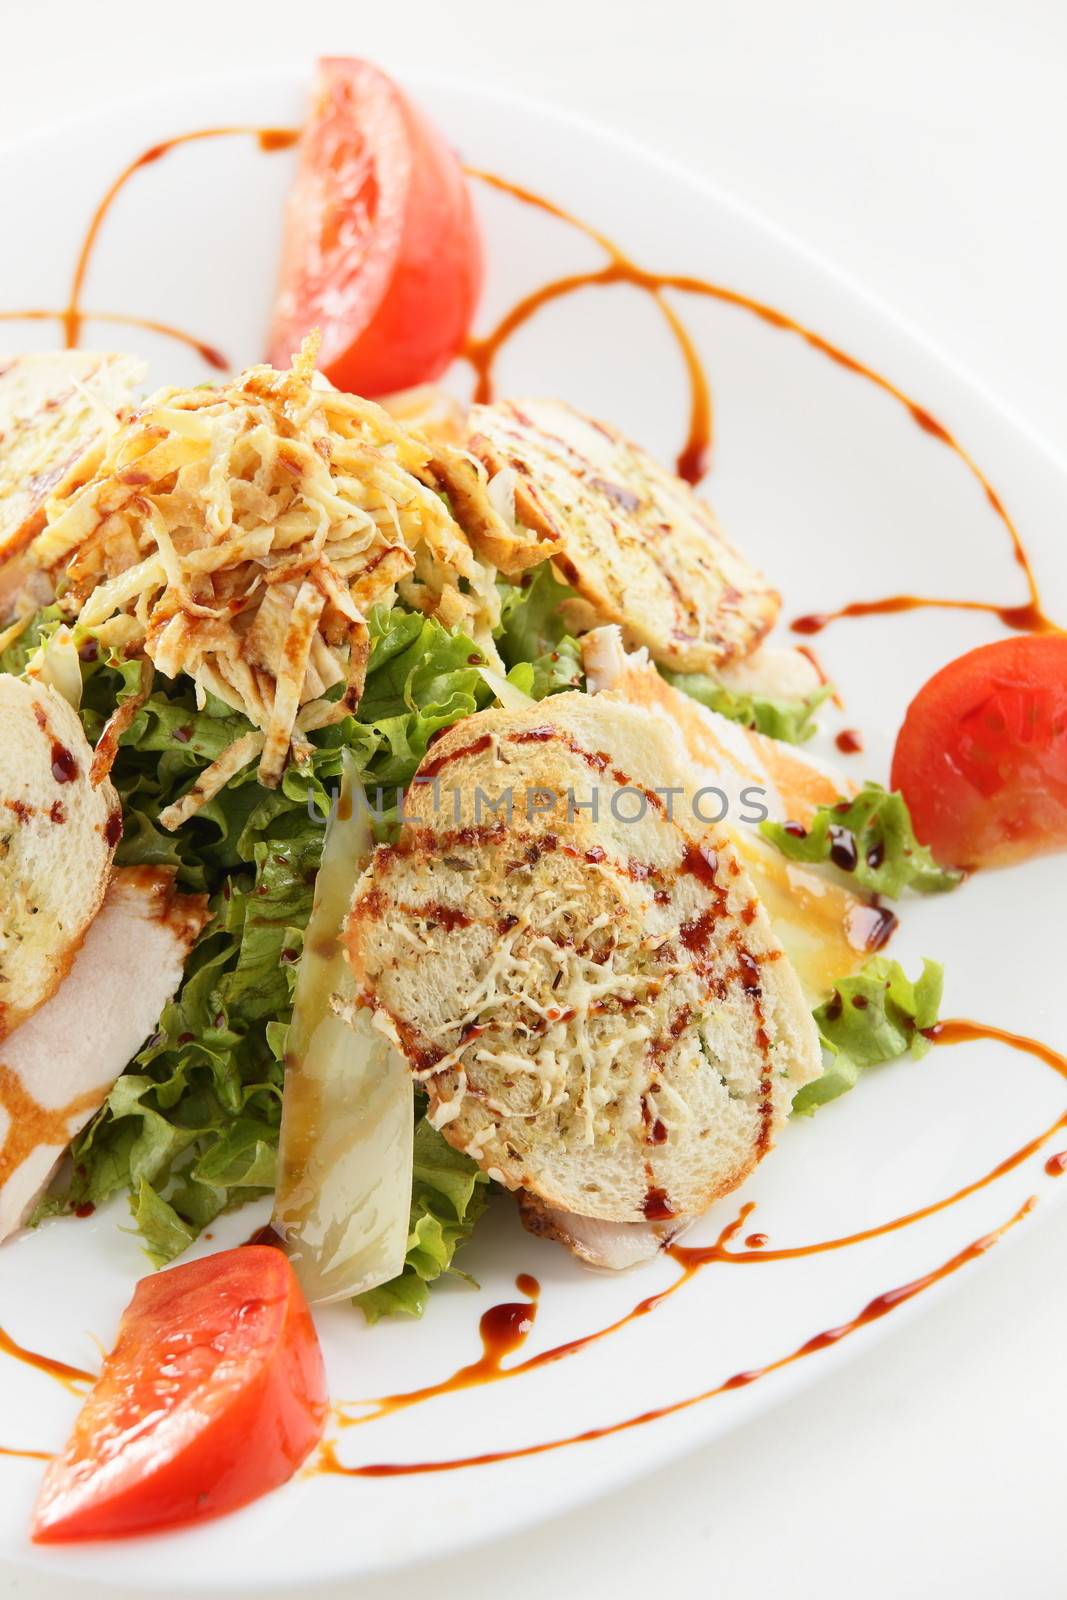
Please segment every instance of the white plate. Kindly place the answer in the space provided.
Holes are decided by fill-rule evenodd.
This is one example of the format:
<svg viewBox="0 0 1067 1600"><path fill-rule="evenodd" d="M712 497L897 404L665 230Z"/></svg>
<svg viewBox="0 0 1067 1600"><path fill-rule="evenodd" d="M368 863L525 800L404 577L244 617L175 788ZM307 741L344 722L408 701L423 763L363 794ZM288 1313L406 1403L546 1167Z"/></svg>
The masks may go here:
<svg viewBox="0 0 1067 1600"><path fill-rule="evenodd" d="M718 437L709 491L732 535L778 582L789 616L898 590L1022 601L1022 583L1002 527L972 475L895 401L800 340L728 304L678 299L710 370ZM785 309L900 385L951 428L977 460L1020 525L1053 614L1067 615L1062 529L1067 519L1067 478L1040 446L896 321L791 243L708 188L624 143L548 111L465 88L424 81L417 92L469 161L539 191L598 225L648 267L709 277ZM236 1516L180 1534L83 1549L32 1551L25 1532L40 1470L33 1462L0 1458L0 1559L100 1581L252 1588L358 1574L477 1542L580 1502L746 1420L908 1313L922 1298L837 1346L711 1401L630 1431L518 1461L409 1478L304 1477ZM538 1443L660 1407L778 1357L858 1312L873 1296L936 1268L1038 1194L1042 1206L1066 1190L1043 1174L1045 1151L957 1207L859 1246L747 1272L715 1265L657 1310L582 1353L507 1382L444 1397L341 1436L341 1456L351 1462L432 1461ZM698 1232L710 1241L745 1199L758 1203L752 1223L780 1247L846 1234L927 1204L983 1173L1058 1115L1063 1084L1037 1062L990 1044L970 1044L871 1073L848 1099L793 1127L742 1194L720 1204ZM136 175L106 222L83 303L184 324L240 364L260 357L292 154L261 154L251 139L225 138L184 147ZM307 78L298 72L192 84L0 156L6 240L0 306L63 306L79 238L104 187L129 159L170 134L224 123L291 124L299 119ZM334 1308L320 1319L334 1397L375 1396L435 1381L477 1355L480 1312L515 1295L516 1272L533 1273L544 1288L526 1356L607 1324L676 1276L669 1261L619 1279L586 1275L558 1249L525 1236L503 1198L462 1261L482 1288L442 1288L422 1324L365 1327L358 1312ZM947 963L946 1015L969 1015L1067 1046L1061 1014L1063 859L973 880L954 896L909 904L892 951L912 968L924 952ZM666 456L684 433L684 375L658 315L634 290L591 290L548 309L515 340L500 368L504 389L556 393L614 420ZM0 1325L27 1346L91 1366L145 1264L119 1205L86 1221L56 1223L0 1249ZM837 624L818 649L848 698L842 722L863 729L868 752L850 768L884 780L895 728L914 689L947 658L1003 631L990 616L932 611ZM478 191L490 262L483 322L545 278L594 264L598 252L566 227L497 193ZM76 1402L53 1382L0 1355L0 1446L57 1447ZM196 356L164 339L89 323L85 342L142 349L159 384L210 377ZM51 341L53 325L8 323L3 344L28 349ZM250 1210L218 1227L212 1248L244 1238L257 1219ZM952 1352L933 1350L930 1359L948 1373Z"/></svg>

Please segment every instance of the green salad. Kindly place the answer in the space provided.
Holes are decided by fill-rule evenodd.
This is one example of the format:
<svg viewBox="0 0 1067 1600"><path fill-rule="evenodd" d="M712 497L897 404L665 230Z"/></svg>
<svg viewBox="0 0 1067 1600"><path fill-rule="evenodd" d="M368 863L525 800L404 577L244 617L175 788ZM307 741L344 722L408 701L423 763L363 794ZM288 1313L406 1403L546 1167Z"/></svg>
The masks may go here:
<svg viewBox="0 0 1067 1600"><path fill-rule="evenodd" d="M174 868L179 888L210 895L211 917L192 953L180 991L167 1006L156 1029L72 1147L69 1161L37 1207L34 1221L128 1193L133 1219L155 1264L172 1261L220 1214L271 1192L275 1182L287 1027L326 826L346 750L354 758L380 838L395 827L397 804L436 733L494 703L475 641L399 604L370 613L371 651L364 693L356 713L314 735L311 761L289 765L278 790L263 790L252 766L241 772L174 834L160 827L159 816L250 724L209 694L199 710L191 682L159 677L121 739L111 778L122 800L124 829L116 863ZM447 1272L487 1206L490 1183L480 1168L431 1126L417 1094L410 1229L404 1273L359 1297L367 1317L421 1314L431 1284ZM816 1015L826 1055L825 1075L799 1093L794 1109L804 1115L853 1086L861 1069L923 1046L922 1030L936 1020L941 978L931 963L913 986L897 963L875 958L861 975L844 980ZM769 822L763 829L786 854L803 861L828 860L834 830L853 829L865 861L879 841L880 865L856 872L860 883L886 894L951 887L952 875L940 872L914 841L902 799L869 785L856 800L820 815L804 839ZM535 700L583 684L580 650L558 613L569 592L545 562L524 585L501 584L501 620L496 643L513 687ZM92 629L75 629L83 682L80 713L88 740L95 744L113 711L141 689L141 663L99 646ZM776 705L726 693L684 674L664 674L688 694L722 714L778 738L805 739L811 732L812 703ZM44 609L0 658L0 670L17 673L60 622L57 607Z"/></svg>

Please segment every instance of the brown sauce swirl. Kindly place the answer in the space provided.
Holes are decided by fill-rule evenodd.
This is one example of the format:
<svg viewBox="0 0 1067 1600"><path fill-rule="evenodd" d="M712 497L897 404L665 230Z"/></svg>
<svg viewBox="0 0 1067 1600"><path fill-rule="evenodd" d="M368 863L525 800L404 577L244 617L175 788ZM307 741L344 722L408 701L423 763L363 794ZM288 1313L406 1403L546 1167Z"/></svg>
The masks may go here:
<svg viewBox="0 0 1067 1600"><path fill-rule="evenodd" d="M654 272L640 266L606 234L540 194L483 169L467 168L469 177L559 220L597 244L608 258L603 267L552 279L516 302L487 334L470 338L464 352L475 373L475 399L492 398L494 363L508 340L542 308L583 289L623 284L647 293L662 315L682 358L690 391L687 435L674 463L680 476L697 484L708 470L712 441L712 406L709 382L695 344L666 291L712 299L747 312L768 325L795 336L845 370L876 386L905 409L922 431L955 454L979 484L1008 535L1015 561L1025 577L1028 598L1020 604L901 595L852 603L831 611L810 614L795 621L794 630L811 636L839 618L896 613L925 607L988 612L1016 631L1059 631L1044 612L1030 560L1017 528L987 477L957 439L937 418L893 382L785 312L738 290L690 274ZM38 308L0 312L0 319L53 320L60 324L67 348L77 347L87 316L117 324L139 326L183 342L198 352L210 367L226 371L230 363L216 348L184 330L164 322L112 312L85 311L82 301L87 273L103 225L115 201L133 177L179 147L204 140L238 136L253 137L265 153L288 148L298 140L300 129L228 125L187 131L150 147L127 164L107 188L91 219L76 259L67 305L58 311Z"/></svg>
<svg viewBox="0 0 1067 1600"><path fill-rule="evenodd" d="M843 754L857 754L863 752L864 744L862 734L856 729L843 729L838 732L835 739L836 748Z"/></svg>
<svg viewBox="0 0 1067 1600"><path fill-rule="evenodd" d="M353 1417L342 1404L337 1419L345 1424L359 1423L473 1383L508 1379L571 1356L655 1310L710 1264L748 1265L800 1258L846 1248L911 1226L962 1201L1016 1169L1067 1126L1067 1110L1050 1125L983 1174L940 1199L879 1224L841 1236L791 1247L770 1248L767 1234L749 1233L741 1250L732 1246L755 1207L746 1202L710 1246L670 1245L668 1253L682 1269L678 1277L664 1289L641 1300L619 1319L595 1331L540 1352L508 1368L484 1361L461 1368L458 1385L453 1379L403 1394L357 1403L372 1410ZM1035 1202L1032 1197L1005 1225L973 1243L931 1273L876 1297L844 1325L818 1333L791 1353L767 1365L740 1373L697 1395L599 1429L532 1446L439 1462L345 1467L329 1442L323 1447L320 1469L352 1476L384 1476L447 1470L541 1453L624 1430L669 1415L749 1383L834 1343L886 1314L984 1252L1029 1212ZM943 1046L985 1039L1001 1043L1043 1062L1067 1079L1067 1057L1039 1040L966 1019L947 1019L927 1032L933 1044ZM1045 1165L1051 1177L1067 1170L1067 1150Z"/></svg>
<svg viewBox="0 0 1067 1600"><path fill-rule="evenodd" d="M267 153L291 147L299 137L299 129L234 125L194 130L174 136L145 150L127 165L110 184L93 213L76 258L68 301L63 309L32 308L0 311L0 321L51 321L60 324L66 348L78 348L85 321L92 320L118 326L136 327L171 339L192 349L213 369L226 372L231 364L222 351L186 330L158 319L110 311L88 310L83 307L83 295L87 274L102 227L117 198L136 173L160 160L176 148L199 141L234 136L254 137L262 151Z"/></svg>
<svg viewBox="0 0 1067 1600"><path fill-rule="evenodd" d="M542 308L585 288L624 284L647 292L662 310L683 355L690 384L690 419L686 441L676 460L676 471L690 482L697 483L707 469L712 439L710 390L700 359L676 312L663 297L666 290L712 299L745 311L769 325L797 337L842 368L878 388L905 409L920 429L952 452L979 484L1008 536L1015 563L1022 569L1028 596L1022 604L898 595L876 600L854 602L839 609L798 618L792 627L801 634L815 634L839 618L894 613L923 608L981 611L996 615L1007 627L1020 632L1059 631L1044 612L1036 579L1019 531L982 469L949 429L896 384L788 314L740 291L689 274L657 273L641 268L610 238L561 207L526 188L482 169L467 169L478 180L564 222L598 244L609 258L602 268L558 277L519 299L488 334L469 340L465 353L476 374L475 399L492 399L494 363L508 340Z"/></svg>
<svg viewBox="0 0 1067 1600"><path fill-rule="evenodd" d="M493 1464L545 1454L566 1447L616 1435L687 1410L736 1389L747 1386L806 1357L838 1343L874 1321L879 1320L987 1252L1006 1232L1026 1218L1036 1201L1031 1197L1003 1225L974 1241L928 1273L876 1296L849 1320L818 1333L783 1356L755 1368L743 1370L695 1394L625 1417L618 1421L566 1435L521 1446L444 1460L405 1462L380 1462L349 1466L340 1461L333 1441L323 1443L317 1466L319 1472L351 1477L385 1477L427 1474Z"/></svg>
<svg viewBox="0 0 1067 1600"><path fill-rule="evenodd" d="M4 1329L0 1328L0 1354L16 1360L22 1364L47 1375L75 1394L81 1395L84 1391L84 1386L95 1382L95 1375L85 1370L32 1350L15 1341Z"/></svg>
<svg viewBox="0 0 1067 1600"><path fill-rule="evenodd" d="M503 1361L522 1346L534 1325L540 1288L537 1278L521 1272L516 1279L516 1288L528 1298L519 1302L506 1302L490 1308L482 1315L479 1325L482 1353L480 1358L463 1366L443 1381L409 1391L378 1397L366 1402L354 1402L335 1407L335 1418L343 1426L355 1426L410 1407L436 1397L492 1382L511 1376L513 1369L503 1368ZM364 1405L371 1409L352 1415L351 1407Z"/></svg>

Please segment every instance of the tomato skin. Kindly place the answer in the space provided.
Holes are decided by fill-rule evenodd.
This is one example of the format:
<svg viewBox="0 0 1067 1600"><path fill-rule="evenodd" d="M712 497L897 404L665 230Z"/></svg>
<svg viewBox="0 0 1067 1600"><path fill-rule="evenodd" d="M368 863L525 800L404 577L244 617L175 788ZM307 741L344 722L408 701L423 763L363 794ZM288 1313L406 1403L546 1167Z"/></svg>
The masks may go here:
<svg viewBox="0 0 1067 1600"><path fill-rule="evenodd" d="M40 1543L122 1536L212 1517L245 1504L289 1479L321 1438L328 1406L324 1368L313 1321L287 1257L272 1246L246 1246L175 1267L142 1280L121 1320L116 1344L80 1413L68 1444L46 1469L34 1513L32 1538Z"/></svg>
<svg viewBox="0 0 1067 1600"><path fill-rule="evenodd" d="M367 395L382 394L437 379L462 347L476 308L483 275L482 246L468 187L458 159L437 130L387 76L368 63L346 57L321 60L311 110L301 138L298 175L287 209L279 291L269 343L269 360L285 368L306 332L317 326L322 334L318 366L338 388Z"/></svg>
<svg viewBox="0 0 1067 1600"><path fill-rule="evenodd" d="M890 783L904 793L917 835L943 864L971 868L1010 864L1040 854L1067 849L1067 634L1051 634L1004 639L967 653L936 673L912 700L897 739Z"/></svg>

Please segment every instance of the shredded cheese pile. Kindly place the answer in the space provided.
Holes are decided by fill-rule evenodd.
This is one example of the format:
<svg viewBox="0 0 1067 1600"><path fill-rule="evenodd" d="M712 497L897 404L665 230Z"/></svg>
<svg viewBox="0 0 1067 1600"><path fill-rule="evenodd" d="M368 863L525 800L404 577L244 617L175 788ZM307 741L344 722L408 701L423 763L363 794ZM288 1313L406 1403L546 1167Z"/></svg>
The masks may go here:
<svg viewBox="0 0 1067 1600"><path fill-rule="evenodd" d="M31 548L35 564L66 584L62 602L71 616L172 678L184 673L194 680L201 706L208 691L249 719L256 731L240 738L161 821L173 829L258 755L260 783L276 788L290 755L307 757L307 733L349 715L361 697L368 657L367 609L400 597L451 627L461 626L494 656L489 635L497 616L493 569L477 557L442 492L448 477L429 441L368 401L326 387L314 375L314 344L309 340L288 373L255 366L227 385L158 392L114 431L97 471L81 489L48 504L45 527Z"/></svg>

